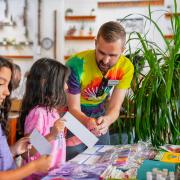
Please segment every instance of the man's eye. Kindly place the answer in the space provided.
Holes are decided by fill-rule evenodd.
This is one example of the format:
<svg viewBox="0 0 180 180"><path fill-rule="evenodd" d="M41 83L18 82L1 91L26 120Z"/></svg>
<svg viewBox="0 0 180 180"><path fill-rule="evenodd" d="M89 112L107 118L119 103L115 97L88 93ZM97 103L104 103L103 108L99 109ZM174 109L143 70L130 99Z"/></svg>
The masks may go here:
<svg viewBox="0 0 180 180"><path fill-rule="evenodd" d="M98 52L102 55L104 55L106 54L100 51Z"/></svg>
<svg viewBox="0 0 180 180"><path fill-rule="evenodd" d="M116 55L110 55L110 56L115 58L116 57L118 56Z"/></svg>

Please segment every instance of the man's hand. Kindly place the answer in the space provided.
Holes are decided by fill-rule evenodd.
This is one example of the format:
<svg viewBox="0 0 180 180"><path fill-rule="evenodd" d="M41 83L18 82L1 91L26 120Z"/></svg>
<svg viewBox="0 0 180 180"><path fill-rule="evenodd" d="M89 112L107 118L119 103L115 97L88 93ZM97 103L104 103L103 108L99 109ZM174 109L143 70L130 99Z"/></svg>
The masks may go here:
<svg viewBox="0 0 180 180"><path fill-rule="evenodd" d="M109 122L111 122L109 117L107 116L102 116L98 118L97 121L98 126L97 127L100 134L102 135L106 134L111 123Z"/></svg>
<svg viewBox="0 0 180 180"><path fill-rule="evenodd" d="M97 122L95 121L98 121L94 118L88 118L90 119L86 122L86 126L94 135L99 136L101 135L100 131L98 129Z"/></svg>

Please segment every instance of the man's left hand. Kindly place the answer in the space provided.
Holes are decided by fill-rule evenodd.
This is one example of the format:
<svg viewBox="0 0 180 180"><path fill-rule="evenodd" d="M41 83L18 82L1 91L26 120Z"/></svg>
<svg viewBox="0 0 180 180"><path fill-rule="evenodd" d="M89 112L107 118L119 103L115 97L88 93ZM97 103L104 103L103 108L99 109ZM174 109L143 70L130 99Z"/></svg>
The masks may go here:
<svg viewBox="0 0 180 180"><path fill-rule="evenodd" d="M107 116L102 116L97 119L98 129L100 131L101 135L102 135L106 134L111 123L110 122L110 118Z"/></svg>

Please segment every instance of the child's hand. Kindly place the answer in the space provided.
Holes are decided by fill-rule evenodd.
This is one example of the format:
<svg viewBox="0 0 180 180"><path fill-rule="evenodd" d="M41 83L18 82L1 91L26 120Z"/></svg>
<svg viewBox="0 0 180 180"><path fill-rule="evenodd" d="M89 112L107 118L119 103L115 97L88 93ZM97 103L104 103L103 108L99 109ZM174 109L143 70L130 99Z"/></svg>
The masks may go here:
<svg viewBox="0 0 180 180"><path fill-rule="evenodd" d="M15 143L15 144L10 147L11 152L13 155L14 156L22 154L28 150L28 146L30 146L29 141L29 137L24 137L22 138Z"/></svg>
<svg viewBox="0 0 180 180"><path fill-rule="evenodd" d="M59 120L56 120L53 127L51 128L50 133L51 136L55 138L54 139L57 137L60 132L64 132L65 125L64 121L66 120L61 119L57 119Z"/></svg>
<svg viewBox="0 0 180 180"><path fill-rule="evenodd" d="M44 155L42 156L38 159L31 162L34 166L35 168L35 172L45 173L48 172L49 169L51 164L52 158L52 157L48 155Z"/></svg>

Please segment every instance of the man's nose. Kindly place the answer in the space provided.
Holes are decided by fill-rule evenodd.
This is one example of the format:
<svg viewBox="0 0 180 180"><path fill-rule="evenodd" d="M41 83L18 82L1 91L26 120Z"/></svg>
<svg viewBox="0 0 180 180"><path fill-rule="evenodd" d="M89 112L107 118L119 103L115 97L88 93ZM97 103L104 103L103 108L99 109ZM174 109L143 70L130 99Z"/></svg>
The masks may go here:
<svg viewBox="0 0 180 180"><path fill-rule="evenodd" d="M109 55L105 55L103 59L103 63L106 64L108 64L110 61L110 56Z"/></svg>

